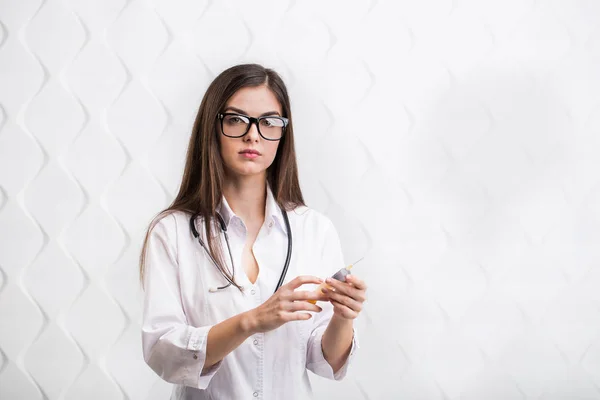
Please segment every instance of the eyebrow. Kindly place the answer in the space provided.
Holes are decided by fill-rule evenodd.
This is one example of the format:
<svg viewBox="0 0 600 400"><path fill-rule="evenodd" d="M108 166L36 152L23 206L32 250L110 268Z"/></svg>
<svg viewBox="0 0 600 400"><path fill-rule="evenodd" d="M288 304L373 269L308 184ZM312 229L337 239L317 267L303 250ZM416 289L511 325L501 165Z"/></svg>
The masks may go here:
<svg viewBox="0 0 600 400"><path fill-rule="evenodd" d="M230 110L234 111L241 114L248 115L246 111L237 108L235 107L229 106L225 108L225 111ZM273 115L280 115L278 111L269 111L260 115L259 117Z"/></svg>

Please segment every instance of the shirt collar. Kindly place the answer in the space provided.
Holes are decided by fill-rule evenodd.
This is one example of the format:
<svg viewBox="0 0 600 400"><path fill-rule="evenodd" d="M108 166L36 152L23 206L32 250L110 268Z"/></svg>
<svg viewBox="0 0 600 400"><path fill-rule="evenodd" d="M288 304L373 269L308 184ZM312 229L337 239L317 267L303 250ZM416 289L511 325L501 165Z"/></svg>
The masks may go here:
<svg viewBox="0 0 600 400"><path fill-rule="evenodd" d="M267 182L267 193L265 211L265 219L268 225L271 221L275 225L277 225L283 234L287 234L287 232L284 221L281 208L277 203L272 192L269 184ZM266 220L270 217L270 221Z"/></svg>
<svg viewBox="0 0 600 400"><path fill-rule="evenodd" d="M269 224L277 225L283 234L287 234L281 210L275 199L269 184L267 182L267 192L265 210L265 222L269 227ZM221 202L217 208L217 212L222 216L225 225L228 229L232 220L236 218L241 220L233 211L229 205L224 195L223 194Z"/></svg>

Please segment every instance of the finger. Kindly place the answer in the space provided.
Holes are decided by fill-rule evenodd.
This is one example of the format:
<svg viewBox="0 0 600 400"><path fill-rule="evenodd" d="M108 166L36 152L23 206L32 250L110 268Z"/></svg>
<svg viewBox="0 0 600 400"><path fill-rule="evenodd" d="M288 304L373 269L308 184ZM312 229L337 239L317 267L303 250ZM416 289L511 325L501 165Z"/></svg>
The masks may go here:
<svg viewBox="0 0 600 400"><path fill-rule="evenodd" d="M304 311L321 312L322 308L319 306L315 304L310 303L306 301L296 301L298 302L293 302L286 304L286 310L292 312L300 311Z"/></svg>
<svg viewBox="0 0 600 400"><path fill-rule="evenodd" d="M312 304L316 304L318 300L319 301L329 301L327 294L326 294L320 290L317 291L318 298L315 300L305 300Z"/></svg>
<svg viewBox="0 0 600 400"><path fill-rule="evenodd" d="M300 312L289 312L291 313L287 313L284 317L285 322L295 321L300 320L307 320L313 317L312 316L312 315L308 313Z"/></svg>
<svg viewBox="0 0 600 400"><path fill-rule="evenodd" d="M327 296L323 292L319 290L312 291L308 291L296 290L289 295L288 300L293 301L320 301L327 300Z"/></svg>
<svg viewBox="0 0 600 400"><path fill-rule="evenodd" d="M345 305L335 301L332 301L333 308L335 313L338 314L347 319L353 319L357 318L358 314L359 313L357 313L346 306Z"/></svg>
<svg viewBox="0 0 600 400"><path fill-rule="evenodd" d="M356 288L360 290L366 291L367 287L366 283L355 275L347 275L346 278L346 282L350 283Z"/></svg>
<svg viewBox="0 0 600 400"><path fill-rule="evenodd" d="M334 279L328 278L327 284L334 288L336 292L341 293L350 297L360 302L364 302L365 298L364 290L359 290L355 288L349 283L338 281Z"/></svg>
<svg viewBox="0 0 600 400"><path fill-rule="evenodd" d="M342 304L352 310L358 313L362 310L362 304L352 298L347 296L340 293L333 292L329 290L324 291L328 296L331 301Z"/></svg>
<svg viewBox="0 0 600 400"><path fill-rule="evenodd" d="M295 278L291 281L286 284L285 286L292 289L295 289L305 284L319 284L323 282L323 280L322 279L315 276L309 276L305 275L303 276L299 276Z"/></svg>

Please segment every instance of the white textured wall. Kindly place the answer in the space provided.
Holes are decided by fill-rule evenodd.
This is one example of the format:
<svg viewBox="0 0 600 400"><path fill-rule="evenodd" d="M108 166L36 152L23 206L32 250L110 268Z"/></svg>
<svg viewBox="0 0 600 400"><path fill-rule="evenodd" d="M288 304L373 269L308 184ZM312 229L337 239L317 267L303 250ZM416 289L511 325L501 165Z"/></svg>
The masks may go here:
<svg viewBox="0 0 600 400"><path fill-rule="evenodd" d="M340 233L348 263L366 254L356 271L370 283L368 305L359 322L362 349L347 379L341 385L314 379L319 399L600 399L600 1L543 0L281 1L116 0L0 0L0 399L167 399L170 388L143 364L140 340L141 294L137 281L137 261L142 233L152 215L172 200L181 175L184 153L194 115L207 84L223 69L238 62L259 62L279 70L288 84L293 104L302 185L309 205L331 216Z"/></svg>

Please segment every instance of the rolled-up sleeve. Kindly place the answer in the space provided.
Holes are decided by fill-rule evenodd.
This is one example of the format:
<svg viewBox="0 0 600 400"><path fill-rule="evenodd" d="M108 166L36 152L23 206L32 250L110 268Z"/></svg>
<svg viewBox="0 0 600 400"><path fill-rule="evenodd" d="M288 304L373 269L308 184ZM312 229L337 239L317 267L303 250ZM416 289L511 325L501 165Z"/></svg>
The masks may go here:
<svg viewBox="0 0 600 400"><path fill-rule="evenodd" d="M350 353L343 366L335 373L330 365L324 357L322 346L322 337L333 315L333 306L328 302L321 302L322 311L314 315L313 327L308 339L306 365L307 369L318 375L328 379L337 380L343 379L359 345L356 329L353 329L353 338ZM321 270L330 276L345 266L340 240L334 225L328 220L324 241L322 243Z"/></svg>
<svg viewBox="0 0 600 400"><path fill-rule="evenodd" d="M337 380L341 380L346 376L347 370L356 351L359 347L355 329L354 332L351 350L349 355L342 367L338 371L334 373L331 366L324 357L321 344L326 325L325 326L321 326L313 330L310 336L308 344L307 365L307 369L320 376L328 379Z"/></svg>
<svg viewBox="0 0 600 400"><path fill-rule="evenodd" d="M144 307L142 327L142 342L144 359L151 369L167 382L203 389L207 388L212 378L222 363L220 361L202 374L206 358L207 340L208 333L212 326L193 327L188 324L181 302L177 257L176 234L176 222L172 214L160 219L151 230L148 239L145 257L144 278Z"/></svg>

